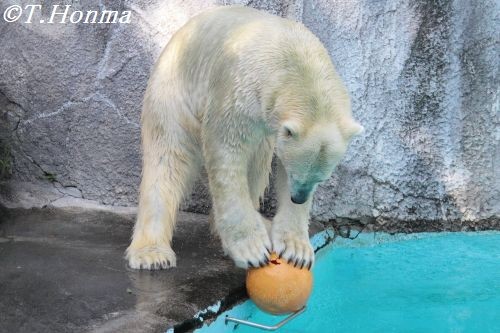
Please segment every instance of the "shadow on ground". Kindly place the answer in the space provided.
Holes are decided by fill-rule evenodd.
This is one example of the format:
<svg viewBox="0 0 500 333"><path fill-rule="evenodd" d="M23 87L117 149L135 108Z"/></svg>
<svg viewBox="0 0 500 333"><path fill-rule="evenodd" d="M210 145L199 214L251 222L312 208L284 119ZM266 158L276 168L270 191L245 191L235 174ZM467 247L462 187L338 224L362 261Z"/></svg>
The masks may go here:
<svg viewBox="0 0 500 333"><path fill-rule="evenodd" d="M153 272L132 270L127 267L123 255L131 234L134 216L78 209L66 210L44 208L25 210L18 209L0 210L0 332L164 332L170 327L194 316L197 312L233 294L230 302L234 303L244 298L244 271L236 268L228 258L224 257L218 240L210 234L206 216L181 212L173 246L178 258L178 267L170 270Z"/></svg>

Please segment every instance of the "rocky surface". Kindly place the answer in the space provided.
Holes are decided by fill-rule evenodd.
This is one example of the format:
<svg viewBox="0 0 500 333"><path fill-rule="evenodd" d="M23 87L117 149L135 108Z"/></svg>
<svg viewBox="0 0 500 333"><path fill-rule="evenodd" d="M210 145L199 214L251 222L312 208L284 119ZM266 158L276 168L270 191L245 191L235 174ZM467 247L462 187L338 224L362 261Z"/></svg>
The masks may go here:
<svg viewBox="0 0 500 333"><path fill-rule="evenodd" d="M342 224L355 220L379 226L388 224L434 222L443 224L488 221L498 227L500 212L500 139L498 53L498 2L491 0L475 3L463 1L330 1L324 0L284 1L161 1L157 0L105 1L73 2L73 10L104 9L131 10L131 24L41 24L36 22L49 15L48 10L34 16L33 24L0 22L0 177L9 180L2 185L9 188L10 199L31 196L44 203L60 198L61 191L71 193L63 196L90 199L102 204L135 206L140 175L140 105L151 66L173 33L194 14L214 5L237 3L252 6L301 21L323 41L352 95L354 113L367 131L352 143L347 155L332 177L316 194L313 215L316 220L326 221L334 219ZM200 181L183 209L206 213L211 201L204 182ZM44 189L34 193L21 194L27 182ZM15 1L4 1L0 5L1 12ZM273 211L273 200L266 202L265 209Z"/></svg>
<svg viewBox="0 0 500 333"><path fill-rule="evenodd" d="M0 207L0 295L0 332L164 332L170 327L178 326L177 332L187 332L199 323L191 319L199 312L217 303L220 312L246 297L244 285L245 271L234 267L231 260L223 256L219 241L210 234L206 215L181 213L173 247L178 257L178 267L170 270L153 272L132 270L126 267L123 253L129 241L134 215L83 209L60 209L4 210ZM209 312L201 316L207 319L216 315Z"/></svg>

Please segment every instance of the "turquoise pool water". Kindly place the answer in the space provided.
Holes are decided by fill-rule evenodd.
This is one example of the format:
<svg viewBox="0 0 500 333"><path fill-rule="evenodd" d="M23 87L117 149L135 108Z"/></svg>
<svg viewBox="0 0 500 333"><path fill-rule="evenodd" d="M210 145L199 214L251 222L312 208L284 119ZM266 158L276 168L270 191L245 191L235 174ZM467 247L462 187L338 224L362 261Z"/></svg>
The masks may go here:
<svg viewBox="0 0 500 333"><path fill-rule="evenodd" d="M305 313L275 332L306 333L344 332L352 333L383 332L500 332L500 232L481 232L477 233L431 233L408 235L363 234L354 240L336 238L335 242L319 251L314 269L314 288ZM274 325L283 318L266 314L257 309L250 300L220 316L215 322L196 331L205 333L218 332L235 332L240 333L264 331L244 326L224 323L225 315L249 320L267 325Z"/></svg>

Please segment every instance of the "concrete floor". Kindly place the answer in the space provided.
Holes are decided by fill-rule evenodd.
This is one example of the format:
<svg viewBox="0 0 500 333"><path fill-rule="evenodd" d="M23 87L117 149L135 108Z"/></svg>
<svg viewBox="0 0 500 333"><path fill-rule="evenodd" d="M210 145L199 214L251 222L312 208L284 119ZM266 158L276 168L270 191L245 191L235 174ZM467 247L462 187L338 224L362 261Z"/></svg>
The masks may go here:
<svg viewBox="0 0 500 333"><path fill-rule="evenodd" d="M223 309L245 298L244 283L244 271L234 267L232 261L224 257L218 240L210 235L206 216L186 213L181 213L173 244L174 249L177 254L178 267L170 270L153 272L127 269L123 254L128 244L134 216L125 216L107 212L45 208L26 210L22 209L0 210L0 332L164 332L176 324L176 332L190 331L197 322L190 319L199 311L221 300Z"/></svg>

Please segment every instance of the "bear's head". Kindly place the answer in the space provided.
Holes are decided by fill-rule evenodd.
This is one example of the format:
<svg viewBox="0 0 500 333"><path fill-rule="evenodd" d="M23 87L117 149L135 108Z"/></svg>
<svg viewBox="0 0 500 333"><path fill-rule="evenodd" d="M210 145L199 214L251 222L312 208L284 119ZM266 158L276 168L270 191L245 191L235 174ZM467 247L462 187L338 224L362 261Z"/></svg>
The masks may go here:
<svg viewBox="0 0 500 333"><path fill-rule="evenodd" d="M311 123L307 125L298 121L291 119L283 121L277 137L276 148L276 153L287 173L291 199L295 204L304 204L315 190L317 185L330 177L334 169L343 156L352 137L362 132L364 128L348 115L333 121Z"/></svg>
<svg viewBox="0 0 500 333"><path fill-rule="evenodd" d="M352 118L350 96L340 77L336 72L327 51L313 35L308 48L297 47L291 51L284 52L281 71L273 72L270 93L265 105L276 115L273 125L274 133L277 133L276 142L276 153L286 171L291 199L295 204L302 204L308 201L318 184L328 179L344 154L351 139L363 131L363 127Z"/></svg>

